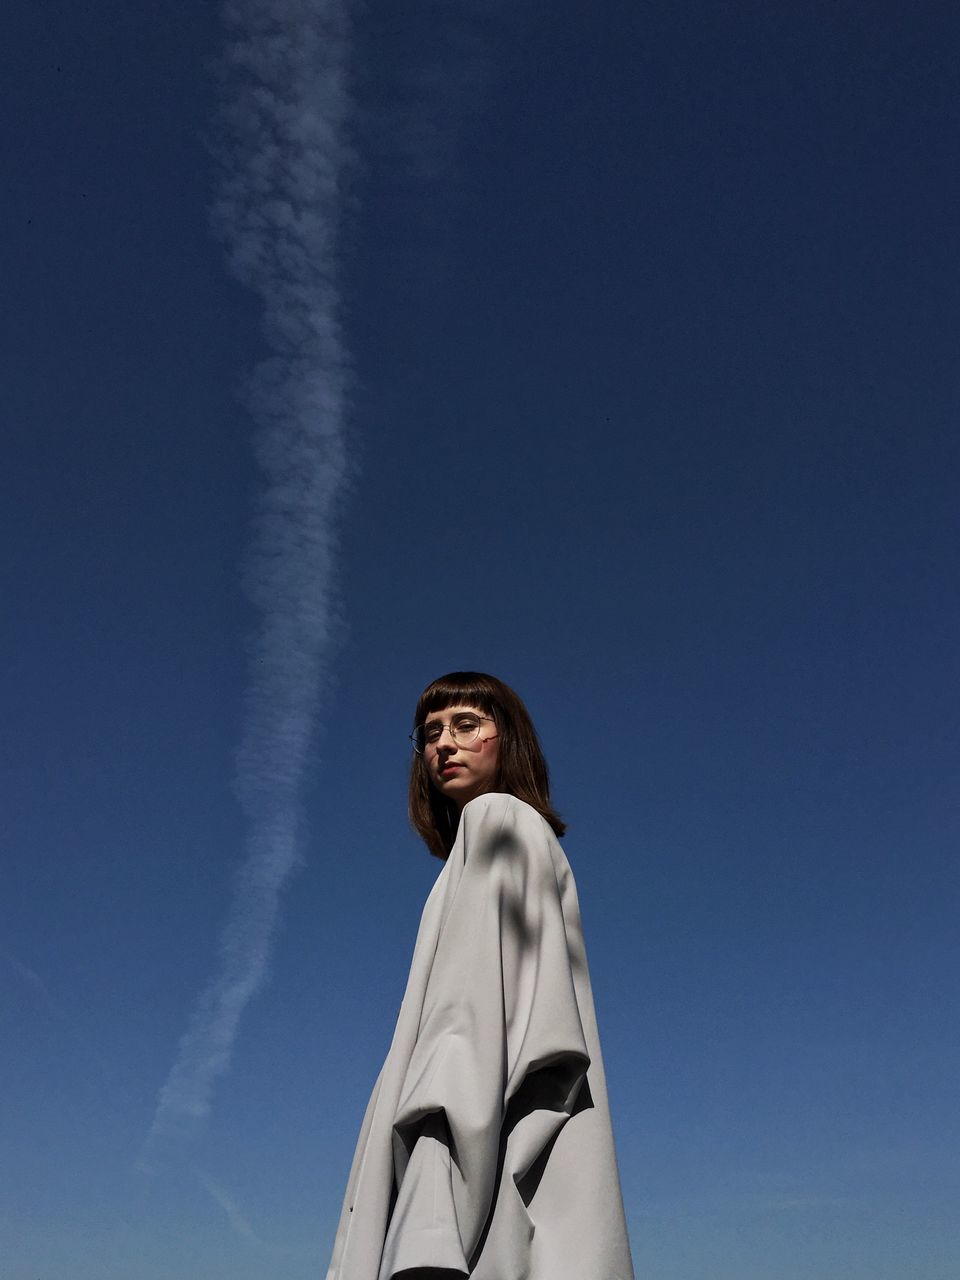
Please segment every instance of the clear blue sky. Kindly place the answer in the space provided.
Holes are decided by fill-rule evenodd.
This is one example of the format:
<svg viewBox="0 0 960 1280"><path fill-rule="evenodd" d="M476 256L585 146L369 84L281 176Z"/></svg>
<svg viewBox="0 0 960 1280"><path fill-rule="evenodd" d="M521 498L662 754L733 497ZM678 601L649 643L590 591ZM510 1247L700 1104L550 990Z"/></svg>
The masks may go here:
<svg viewBox="0 0 960 1280"><path fill-rule="evenodd" d="M364 1104L390 1040L423 900L439 868L405 824L406 734L417 693L434 676L459 667L492 671L521 692L542 734L581 896L636 1268L643 1280L948 1280L960 1275L957 943L960 387L960 14L947 3L708 3L704 0L367 4L344 45L350 92L335 264L343 343L353 375L342 427L352 478L341 491L328 609L340 611L302 786L301 863L283 879L262 989L246 1002L204 1120L142 1169L143 1147L200 993L212 979L251 825L234 795L234 756L248 723L256 611L240 571L262 485L242 382L268 351L261 298L232 278L209 224L218 170L207 141L222 93L211 67L228 39L215 4L54 0L13 6L0 53L4 196L0 206L2 492L0 1026L0 1250L4 1280L297 1280L323 1276Z"/></svg>

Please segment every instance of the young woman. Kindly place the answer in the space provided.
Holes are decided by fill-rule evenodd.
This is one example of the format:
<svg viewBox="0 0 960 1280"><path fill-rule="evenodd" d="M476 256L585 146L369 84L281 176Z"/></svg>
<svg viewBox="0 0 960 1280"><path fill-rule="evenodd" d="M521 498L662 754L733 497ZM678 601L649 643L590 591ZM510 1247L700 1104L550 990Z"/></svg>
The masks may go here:
<svg viewBox="0 0 960 1280"><path fill-rule="evenodd" d="M517 694L492 675L456 671L433 681L421 695L415 712L408 812L412 823L443 867L425 905L395 1034L362 1123L327 1280L422 1280L468 1276L478 1280L632 1280L633 1275L590 982L574 878L557 838L566 828L550 804L547 766L528 712Z"/></svg>

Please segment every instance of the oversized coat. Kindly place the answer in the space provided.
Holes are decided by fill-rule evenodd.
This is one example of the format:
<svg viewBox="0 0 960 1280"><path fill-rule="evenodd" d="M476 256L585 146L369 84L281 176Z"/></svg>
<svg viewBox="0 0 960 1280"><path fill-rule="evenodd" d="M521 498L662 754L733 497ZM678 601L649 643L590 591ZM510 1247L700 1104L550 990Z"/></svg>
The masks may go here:
<svg viewBox="0 0 960 1280"><path fill-rule="evenodd" d="M425 904L395 1035L364 1115L326 1280L390 1280L408 1270L430 1267L479 1280L634 1280L574 875L552 830L536 810L511 795L488 792L464 805L455 844Z"/></svg>

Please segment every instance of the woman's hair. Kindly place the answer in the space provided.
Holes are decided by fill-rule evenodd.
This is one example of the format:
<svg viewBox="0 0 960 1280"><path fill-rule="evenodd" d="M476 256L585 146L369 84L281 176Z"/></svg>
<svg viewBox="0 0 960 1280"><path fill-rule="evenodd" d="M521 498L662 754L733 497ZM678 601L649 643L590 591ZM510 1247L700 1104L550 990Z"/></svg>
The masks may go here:
<svg viewBox="0 0 960 1280"><path fill-rule="evenodd" d="M431 682L419 697L414 716L413 729L422 724L428 714L458 705L476 706L496 722L498 737L498 764L494 789L514 796L530 805L542 815L558 837L565 833L566 825L550 805L548 768L532 720L521 698L504 683L492 676L478 672L452 672ZM455 803L440 794L431 784L422 754L414 753L410 776L408 812L411 823L435 856L445 860L452 849L459 823L460 812Z"/></svg>

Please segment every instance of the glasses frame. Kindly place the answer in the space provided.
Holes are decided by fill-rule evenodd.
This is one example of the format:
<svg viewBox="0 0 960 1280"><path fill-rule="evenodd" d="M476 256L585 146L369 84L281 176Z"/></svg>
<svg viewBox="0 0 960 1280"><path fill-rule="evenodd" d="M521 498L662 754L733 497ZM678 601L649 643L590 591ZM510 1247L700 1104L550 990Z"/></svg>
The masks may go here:
<svg viewBox="0 0 960 1280"><path fill-rule="evenodd" d="M468 740L468 743L460 744L454 732L452 720L447 722L441 722L441 732L436 744L432 743L428 745L438 745L444 730L448 730L453 740L456 745L466 745L478 739L481 728L478 724L475 737ZM413 733L407 735L413 746L415 752L421 756L425 753L417 746L416 737L418 730L424 729L426 721L414 728ZM496 724L496 722L492 717L478 716L480 722L488 722ZM459 715L476 714L471 712L460 712Z"/></svg>

